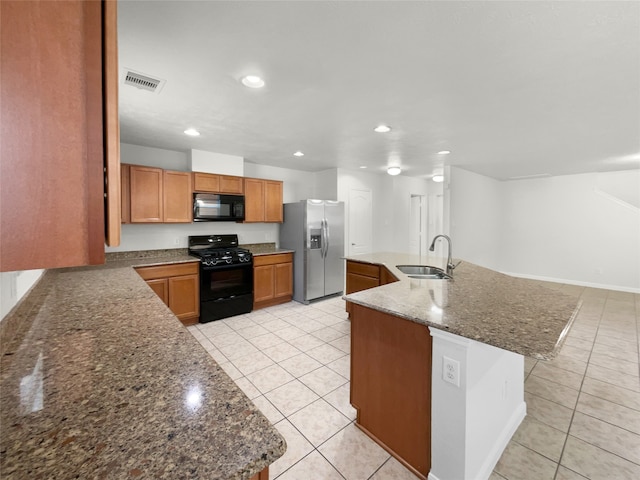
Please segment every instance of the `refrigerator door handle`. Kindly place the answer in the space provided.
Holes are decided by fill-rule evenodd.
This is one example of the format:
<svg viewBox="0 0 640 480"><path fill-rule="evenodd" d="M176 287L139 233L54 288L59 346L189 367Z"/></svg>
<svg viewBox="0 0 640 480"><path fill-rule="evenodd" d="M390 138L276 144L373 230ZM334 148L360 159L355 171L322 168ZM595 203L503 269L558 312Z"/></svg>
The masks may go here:
<svg viewBox="0 0 640 480"><path fill-rule="evenodd" d="M325 227L325 258L327 257L330 245L330 233L328 221L325 217L324 221Z"/></svg>
<svg viewBox="0 0 640 480"><path fill-rule="evenodd" d="M326 229L325 225L326 219L323 218L321 221L321 256L322 258L326 258L326 240L327 242L326 233Z"/></svg>

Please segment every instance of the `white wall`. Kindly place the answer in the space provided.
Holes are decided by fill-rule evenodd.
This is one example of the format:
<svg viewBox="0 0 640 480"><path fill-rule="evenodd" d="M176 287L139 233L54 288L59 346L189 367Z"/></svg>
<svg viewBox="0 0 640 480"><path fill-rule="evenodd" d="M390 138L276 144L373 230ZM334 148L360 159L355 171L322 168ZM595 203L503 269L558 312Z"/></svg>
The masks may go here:
<svg viewBox="0 0 640 480"><path fill-rule="evenodd" d="M0 320L4 318L9 312L40 278L44 271L39 269L37 270L31 270L12 272L0 272Z"/></svg>
<svg viewBox="0 0 640 480"><path fill-rule="evenodd" d="M402 252L411 252L409 235L410 231L411 195L423 195L425 201L424 206L426 210L428 198L430 181L423 178L410 177L399 175L400 176L390 177L393 185L392 195L393 201L393 218L392 239L393 251ZM426 254L427 239L423 239L423 254ZM426 219L426 212L423 212L423 220Z"/></svg>
<svg viewBox="0 0 640 480"><path fill-rule="evenodd" d="M121 143L120 148L121 163L125 163L137 165L141 165L161 168L170 170L185 171L189 171L188 164L188 156L187 152L175 151L129 144Z"/></svg>
<svg viewBox="0 0 640 480"><path fill-rule="evenodd" d="M563 176L505 183L505 218L502 267L504 271L537 278L552 278L563 282L640 292L640 210L637 206L640 202L640 170L630 170L624 172L594 173ZM602 184L606 185L606 193L598 187ZM635 186L635 197L631 192L630 185Z"/></svg>
<svg viewBox="0 0 640 480"><path fill-rule="evenodd" d="M454 255L514 275L596 287L640 292L640 208L640 170L594 173L502 182L452 167L449 186L451 235L454 243Z"/></svg>
<svg viewBox="0 0 640 480"><path fill-rule="evenodd" d="M338 200L348 202L350 189L366 189L372 191L373 231L373 238L372 251L409 252L410 210L410 200L412 194L428 195L431 181L421 178L417 178L402 176L391 176L385 173L374 173L356 170L337 169L337 192ZM347 213L346 224L349 222L347 207Z"/></svg>
<svg viewBox="0 0 640 480"><path fill-rule="evenodd" d="M502 232L504 196L502 188L503 183L488 177L469 172L452 166L447 184L450 196L450 201L449 205L450 213L449 234L452 240L454 257L464 259L479 265L494 269L500 269L500 259Z"/></svg>
<svg viewBox="0 0 640 480"><path fill-rule="evenodd" d="M315 173L315 198L327 200L338 200L338 169L330 169Z"/></svg>
<svg viewBox="0 0 640 480"><path fill-rule="evenodd" d="M315 197L315 174L311 172L282 168L245 162L244 175L248 177L277 180L283 181L283 203L289 203L304 199Z"/></svg>

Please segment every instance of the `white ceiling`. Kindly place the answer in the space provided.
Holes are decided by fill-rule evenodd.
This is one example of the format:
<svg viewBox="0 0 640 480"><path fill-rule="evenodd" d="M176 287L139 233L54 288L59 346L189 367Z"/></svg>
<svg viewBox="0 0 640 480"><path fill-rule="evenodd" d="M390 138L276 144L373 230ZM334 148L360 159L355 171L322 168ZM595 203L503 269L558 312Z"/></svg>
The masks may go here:
<svg viewBox="0 0 640 480"><path fill-rule="evenodd" d="M176 150L198 149L241 156L251 162L309 171L367 166L370 171L381 171L396 163L409 176L429 176L446 163L499 179L544 174L554 175L640 168L640 3L636 1L569 2L555 1L331 1L119 1L119 46L121 77L127 68L167 81L159 94L120 84L121 137L123 142ZM238 79L253 72L264 77L267 86L259 90L245 88ZM376 124L391 124L393 131L384 135L372 132ZM186 128L195 127L203 134L195 139L182 133ZM291 155L299 149L306 154L301 159ZM447 156L436 154L445 149L453 152Z"/></svg>

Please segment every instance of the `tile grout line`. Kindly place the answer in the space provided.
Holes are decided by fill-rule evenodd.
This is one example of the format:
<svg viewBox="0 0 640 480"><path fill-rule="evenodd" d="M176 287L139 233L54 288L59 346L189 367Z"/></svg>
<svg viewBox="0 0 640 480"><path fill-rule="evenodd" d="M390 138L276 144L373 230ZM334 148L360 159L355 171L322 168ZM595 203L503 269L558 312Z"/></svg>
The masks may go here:
<svg viewBox="0 0 640 480"><path fill-rule="evenodd" d="M557 480L558 474L561 466L564 455L565 450L569 439L571 430L575 416L585 380L590 358L593 351L593 346L602 322L606 306L606 302L609 295L608 293L603 304L602 309L599 316L598 325L595 333L591 351L589 352L589 356L586 362L587 366L583 375L578 395L571 416L568 428L559 457L556 467L556 470L554 476L554 480Z"/></svg>

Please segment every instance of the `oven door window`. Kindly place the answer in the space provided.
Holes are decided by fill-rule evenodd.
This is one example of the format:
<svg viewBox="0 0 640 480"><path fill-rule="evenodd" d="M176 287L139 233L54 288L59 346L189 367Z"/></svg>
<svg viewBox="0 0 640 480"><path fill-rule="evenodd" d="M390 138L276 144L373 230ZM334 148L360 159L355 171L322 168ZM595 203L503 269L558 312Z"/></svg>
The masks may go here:
<svg viewBox="0 0 640 480"><path fill-rule="evenodd" d="M232 297L237 295L250 294L253 292L253 269L252 265L245 265L241 266L232 266L227 268L201 271L201 301L213 300Z"/></svg>

